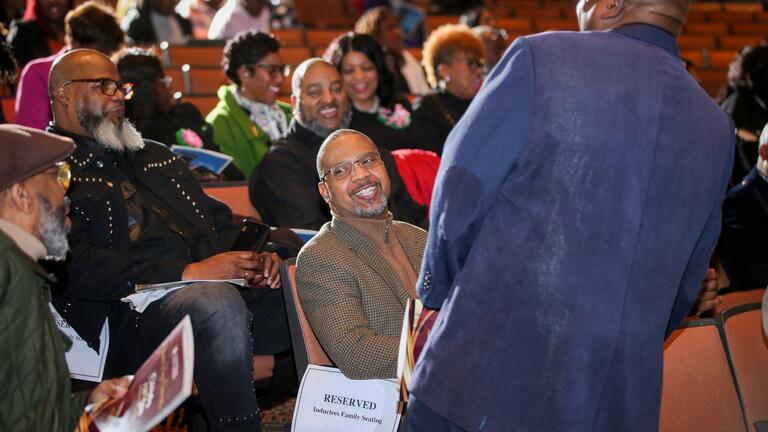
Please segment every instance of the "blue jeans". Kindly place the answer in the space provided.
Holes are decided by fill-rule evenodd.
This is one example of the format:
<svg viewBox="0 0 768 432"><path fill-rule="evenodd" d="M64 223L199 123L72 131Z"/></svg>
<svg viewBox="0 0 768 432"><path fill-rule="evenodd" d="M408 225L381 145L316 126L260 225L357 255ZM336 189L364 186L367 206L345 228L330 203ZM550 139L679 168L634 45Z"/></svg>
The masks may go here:
<svg viewBox="0 0 768 432"><path fill-rule="evenodd" d="M134 353L141 353L145 359L184 316L189 315L192 323L195 345L195 380L211 431L258 431L260 427L259 412L252 375L252 358L254 351L252 332L255 316L259 316L258 323L261 334L274 334L261 350L262 354L279 352L290 348L282 294L279 290L258 289L241 292L232 285L225 283L197 283L175 291L153 303L142 314L130 313L135 319L125 320L121 330L120 344L133 344ZM249 309L256 311L255 315Z"/></svg>

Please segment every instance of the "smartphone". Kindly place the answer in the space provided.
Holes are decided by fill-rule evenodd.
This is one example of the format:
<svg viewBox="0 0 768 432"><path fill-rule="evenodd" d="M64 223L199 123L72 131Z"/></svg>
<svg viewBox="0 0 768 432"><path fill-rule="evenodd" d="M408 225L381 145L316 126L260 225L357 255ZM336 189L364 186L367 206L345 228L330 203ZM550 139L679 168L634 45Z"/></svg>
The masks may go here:
<svg viewBox="0 0 768 432"><path fill-rule="evenodd" d="M260 252L264 246L271 231L271 227L252 219L245 218L242 223L238 234L231 248L232 251L247 251Z"/></svg>

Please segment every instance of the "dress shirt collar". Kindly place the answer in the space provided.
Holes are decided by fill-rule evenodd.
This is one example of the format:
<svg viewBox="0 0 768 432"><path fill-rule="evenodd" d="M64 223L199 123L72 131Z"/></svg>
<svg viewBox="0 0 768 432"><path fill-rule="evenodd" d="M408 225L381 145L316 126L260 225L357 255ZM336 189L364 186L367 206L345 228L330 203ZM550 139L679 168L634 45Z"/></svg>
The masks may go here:
<svg viewBox="0 0 768 432"><path fill-rule="evenodd" d="M678 47L674 35L659 27L643 23L628 23L611 31L658 46L676 57L680 58Z"/></svg>

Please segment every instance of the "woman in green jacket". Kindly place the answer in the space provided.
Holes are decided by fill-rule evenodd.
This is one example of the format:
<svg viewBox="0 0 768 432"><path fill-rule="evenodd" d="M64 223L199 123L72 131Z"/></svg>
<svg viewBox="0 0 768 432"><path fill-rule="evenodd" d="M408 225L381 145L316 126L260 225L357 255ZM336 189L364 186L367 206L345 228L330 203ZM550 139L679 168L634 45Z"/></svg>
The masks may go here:
<svg viewBox="0 0 768 432"><path fill-rule="evenodd" d="M272 36L258 31L248 31L239 34L229 41L224 51L223 66L226 74L234 84L223 86L218 90L219 104L206 116L206 121L213 126L214 140L222 152L234 157L233 163L247 178L265 155L271 142L281 137L286 131L291 118L291 109L290 105L276 99L282 83L289 73L289 67L283 63L279 50L281 44Z"/></svg>

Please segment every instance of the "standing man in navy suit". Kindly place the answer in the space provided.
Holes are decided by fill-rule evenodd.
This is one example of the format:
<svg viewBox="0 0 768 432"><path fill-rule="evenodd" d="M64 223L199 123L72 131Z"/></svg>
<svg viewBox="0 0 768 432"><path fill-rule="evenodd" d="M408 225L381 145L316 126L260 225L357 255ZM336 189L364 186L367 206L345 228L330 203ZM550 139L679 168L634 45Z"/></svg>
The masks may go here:
<svg viewBox="0 0 768 432"><path fill-rule="evenodd" d="M434 191L429 237L418 288L425 306L442 309L414 373L407 430L558 431L645 431L658 429L664 341L692 306L720 230L721 206L732 164L733 128L730 120L687 73L680 60L675 38L680 32L688 10L687 0L581 0L576 8L582 33L554 32L520 38L508 49L447 141Z"/></svg>

